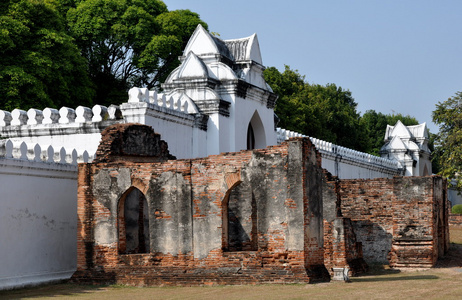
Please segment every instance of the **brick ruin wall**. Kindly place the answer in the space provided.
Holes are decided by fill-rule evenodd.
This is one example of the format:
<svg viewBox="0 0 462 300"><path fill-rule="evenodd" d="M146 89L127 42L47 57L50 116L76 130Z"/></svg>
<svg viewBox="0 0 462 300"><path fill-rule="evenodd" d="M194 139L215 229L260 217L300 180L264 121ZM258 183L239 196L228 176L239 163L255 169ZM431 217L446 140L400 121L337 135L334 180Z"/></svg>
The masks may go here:
<svg viewBox="0 0 462 300"><path fill-rule="evenodd" d="M449 214L449 225L452 226L462 226L462 215L456 214L451 214L453 213Z"/></svg>
<svg viewBox="0 0 462 300"><path fill-rule="evenodd" d="M280 145L257 150L228 153L190 160L172 160L165 143L149 129L142 125L120 124L108 128L104 133L95 162L79 165L78 186L78 264L73 280L78 282L115 283L134 285L182 285L280 283L309 282L328 279L334 268L349 268L351 275L367 270L366 262L388 264L393 267L431 267L449 246L448 220L445 181L440 177L396 177L392 179L357 180L339 180L320 169L320 156L308 139L294 139Z"/></svg>
<svg viewBox="0 0 462 300"><path fill-rule="evenodd" d="M189 160L167 160L168 152L157 151L154 162L147 162L149 149L138 150L145 155L138 156L128 152L129 159L112 159L125 153L115 151L113 145L127 142L127 135L120 135L115 131L129 131L131 125L119 123L118 128L108 128L113 134L105 133L95 163L79 165L78 217L78 252L77 271L72 279L79 282L112 283L144 285L243 284L273 282L287 283L296 282L309 282L328 279L328 275L324 267L322 206L321 189L322 173L319 156L308 139L300 139L265 149L224 154ZM132 201L134 191L142 197L135 211L125 204ZM135 141L140 148L147 143Z"/></svg>
<svg viewBox="0 0 462 300"><path fill-rule="evenodd" d="M449 239L446 191L446 182L440 176L430 176L428 177L394 177L393 179L345 180L340 181L340 191L341 212L342 216L351 220L357 241L361 243L364 258L367 263L375 263L388 264L392 267L398 268L407 267L429 267L434 266L438 257L445 254L449 246Z"/></svg>
<svg viewBox="0 0 462 300"><path fill-rule="evenodd" d="M322 190L323 196L324 239L324 263L331 276L333 276L333 268L348 268L350 276L365 272L368 268L367 263L363 260L362 244L357 241L351 220L347 218L342 217L341 210L340 187L340 180L335 176L331 176L330 172L324 171L323 186Z"/></svg>

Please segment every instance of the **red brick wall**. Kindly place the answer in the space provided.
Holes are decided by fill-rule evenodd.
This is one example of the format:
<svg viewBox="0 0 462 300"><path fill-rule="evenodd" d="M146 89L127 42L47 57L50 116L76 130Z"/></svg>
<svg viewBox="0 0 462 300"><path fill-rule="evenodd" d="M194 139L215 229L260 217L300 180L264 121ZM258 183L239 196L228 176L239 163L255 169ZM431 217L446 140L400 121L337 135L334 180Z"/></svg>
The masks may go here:
<svg viewBox="0 0 462 300"><path fill-rule="evenodd" d="M190 160L166 160L169 156L165 143L139 124L132 130L129 124L108 129L110 137L104 137L95 163L79 165L78 212L78 269L74 276L75 281L140 285L167 284L172 285L312 282L316 280L325 280L328 276L325 264L330 267L347 266L356 270L365 267L359 262L363 258L396 266L432 266L439 254L447 250L448 241L447 212L444 183L440 177L423 177L365 180L338 180L330 178L325 183L319 156L309 139L294 139L280 145L257 150L228 153ZM143 254L123 254L123 222L120 206L126 194L134 188L139 189L146 197L149 219L150 252ZM242 233L251 234L252 245L241 251L230 251L227 231L229 220L226 204L233 189L236 211L252 210L252 206L256 206L256 213L237 215L235 222L241 217L254 219L241 221ZM124 147L127 141L143 142L145 138L155 144L145 148L141 145L141 154L136 153L137 146ZM142 138L131 139L129 132L141 132ZM255 199L251 201L238 201L239 197L251 197ZM124 131L129 136L121 134L116 130Z"/></svg>
<svg viewBox="0 0 462 300"><path fill-rule="evenodd" d="M340 182L341 205L342 215L351 219L358 241L362 243L364 257L367 262L389 263L392 267L428 267L434 265L439 255L443 255L447 248L448 235L447 233L446 200L444 196L444 182L441 177L396 177L392 179L352 180L344 180Z"/></svg>
<svg viewBox="0 0 462 300"><path fill-rule="evenodd" d="M323 221L323 206L322 201L316 201L316 199L322 199L322 182L324 174L322 169L318 167L321 165L321 159L313 145L305 141L302 145L303 172L302 177L303 181L302 185L303 189L304 213L304 230L305 236L304 240L305 258L305 267L316 272L327 272L324 265L324 254ZM324 273L323 276L328 277L328 273ZM296 150L292 148L292 153Z"/></svg>
<svg viewBox="0 0 462 300"><path fill-rule="evenodd" d="M340 181L337 177L333 177L330 173L326 172L323 183L323 206L324 228L324 263L331 276L333 276L333 268L348 268L350 275L361 273L367 270L367 265L363 259L362 244L356 241L356 237L351 220L347 218L343 218L341 213L340 186Z"/></svg>
<svg viewBox="0 0 462 300"><path fill-rule="evenodd" d="M450 214L449 217L449 225L452 226L462 226L462 215L456 214Z"/></svg>
<svg viewBox="0 0 462 300"><path fill-rule="evenodd" d="M200 159L159 162L147 162L147 157L140 158L132 153L129 161L112 157L108 149L112 149L108 141L101 153L105 159L79 166L78 227L78 268L73 280L104 283L115 282L134 285L169 284L177 285L212 284L232 284L276 282L307 282L327 278L323 262L322 201L320 191L321 170L319 157L308 139L298 139L281 145L258 150L222 154ZM257 212L257 251L224 251L223 242L223 203L232 188L243 181L251 188L256 200ZM135 186L146 196L149 212L150 254L122 254L119 250L124 238L119 238L120 230L119 200ZM103 142L112 140L103 137Z"/></svg>

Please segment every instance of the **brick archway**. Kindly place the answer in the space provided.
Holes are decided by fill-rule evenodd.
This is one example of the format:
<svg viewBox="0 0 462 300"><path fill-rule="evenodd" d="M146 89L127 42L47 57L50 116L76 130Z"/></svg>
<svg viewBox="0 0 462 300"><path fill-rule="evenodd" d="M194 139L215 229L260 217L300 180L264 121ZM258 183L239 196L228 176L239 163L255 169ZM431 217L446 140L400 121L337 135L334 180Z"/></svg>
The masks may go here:
<svg viewBox="0 0 462 300"><path fill-rule="evenodd" d="M229 196L232 190L242 182L240 172L236 172L232 173L227 173L225 176L225 181L227 190L221 204L222 206L222 250L226 251L228 248L228 212L228 208Z"/></svg>
<svg viewBox="0 0 462 300"><path fill-rule="evenodd" d="M150 249L149 218L149 213L148 204L145 195L136 187L132 186L122 195L119 201L117 211L118 253L123 254L148 253Z"/></svg>

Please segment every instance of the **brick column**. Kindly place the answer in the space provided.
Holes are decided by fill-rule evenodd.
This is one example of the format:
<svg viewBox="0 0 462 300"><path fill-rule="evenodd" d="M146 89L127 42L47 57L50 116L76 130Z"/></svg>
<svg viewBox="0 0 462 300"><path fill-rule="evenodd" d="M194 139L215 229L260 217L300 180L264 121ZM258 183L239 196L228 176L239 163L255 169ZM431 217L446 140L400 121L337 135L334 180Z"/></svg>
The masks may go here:
<svg viewBox="0 0 462 300"><path fill-rule="evenodd" d="M78 216L77 223L77 270L80 271L89 269L93 266L92 257L92 250L91 243L93 242L92 227L92 204L91 181L90 168L91 170L91 164L79 164L78 169L78 181L77 212Z"/></svg>

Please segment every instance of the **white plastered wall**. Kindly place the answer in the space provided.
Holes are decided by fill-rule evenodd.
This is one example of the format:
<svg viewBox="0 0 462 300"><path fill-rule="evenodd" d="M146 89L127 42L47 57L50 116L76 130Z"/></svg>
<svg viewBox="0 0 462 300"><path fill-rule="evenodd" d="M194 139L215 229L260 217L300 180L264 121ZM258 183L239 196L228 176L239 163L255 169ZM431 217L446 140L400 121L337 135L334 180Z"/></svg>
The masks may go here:
<svg viewBox="0 0 462 300"><path fill-rule="evenodd" d="M77 181L77 165L64 165L52 163L35 162L1 158L0 163L0 191L1 195L0 206L0 290L32 285L70 278L76 269L76 265Z"/></svg>
<svg viewBox="0 0 462 300"><path fill-rule="evenodd" d="M236 98L235 113L234 115L237 120L234 121L234 129L235 133L234 138L234 142L235 148L231 151L239 151L247 148L247 132L249 123L254 115L257 113L263 127L262 133L264 134L264 141L266 145L262 145L256 139L256 148L263 148L267 146L276 145L277 143L276 135L274 129L274 113L273 109L268 109L265 104L247 99ZM254 130L256 129L254 125Z"/></svg>
<svg viewBox="0 0 462 300"><path fill-rule="evenodd" d="M70 152L75 148L80 155L86 150L90 156L94 156L94 155L101 140L101 132L93 132L95 133L75 134L58 134L31 136L24 136L16 138L11 138L12 141L24 142L28 144L38 144L44 147L52 145L51 146L58 151L62 147L66 148L66 152Z"/></svg>

